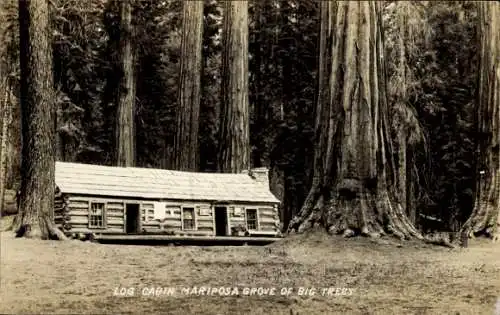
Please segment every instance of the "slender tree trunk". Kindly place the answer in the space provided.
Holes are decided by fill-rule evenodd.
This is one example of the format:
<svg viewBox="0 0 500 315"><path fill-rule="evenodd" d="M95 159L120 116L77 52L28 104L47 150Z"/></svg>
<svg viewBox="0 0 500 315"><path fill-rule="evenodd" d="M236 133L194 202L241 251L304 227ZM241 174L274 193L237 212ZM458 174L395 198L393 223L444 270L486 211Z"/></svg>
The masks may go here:
<svg viewBox="0 0 500 315"><path fill-rule="evenodd" d="M319 94L316 112L316 142L313 184L310 192L298 216L293 219L289 227L290 232L301 232L317 225L324 226L331 234L378 236L384 234L390 234L402 238L423 238L409 221L406 215L395 199L395 172L388 132L388 113L385 66L380 8L381 4L374 1L325 1L320 3L321 9L321 26L319 84Z"/></svg>
<svg viewBox="0 0 500 315"><path fill-rule="evenodd" d="M3 81L5 81L3 85L0 85L0 91L5 87L5 94L3 98L0 98L0 104L2 105L0 113L2 113L2 124L0 146L0 214L3 213L3 210L7 180L7 169L9 161L9 157L10 153L8 149L9 139L9 134L10 126L12 122L12 110L13 112L10 96L10 86L7 79ZM2 76L1 71L0 76Z"/></svg>
<svg viewBox="0 0 500 315"><path fill-rule="evenodd" d="M179 107L176 114L176 122L177 126L176 135L174 146L174 169L178 170L193 171L197 171L199 163L199 154L198 135L199 125L202 57L203 10L203 1L185 1L183 4L183 30L182 39L180 77L179 98L178 103Z"/></svg>
<svg viewBox="0 0 500 315"><path fill-rule="evenodd" d="M8 144L9 116L11 112L10 104L8 99L9 93L8 75L7 64L8 56L7 49L5 46L0 48L0 129L0 195L0 216L3 212L3 209L5 192L7 159L8 155L7 148ZM6 33L6 27L5 23L0 22L0 40L5 40L4 36Z"/></svg>
<svg viewBox="0 0 500 315"><path fill-rule="evenodd" d="M473 212L471 216L462 228L462 241L466 243L466 238L474 236L484 236L497 239L500 227L500 158L500 141L499 137L500 127L500 3L494 1L490 2L483 1L478 3L479 11L479 31L480 41L478 99L479 103L478 110L479 143L478 180L478 187Z"/></svg>
<svg viewBox="0 0 500 315"><path fill-rule="evenodd" d="M224 1L223 49L222 72L222 100L221 123L219 139L218 166L219 171L229 173L238 173L249 168L250 160L249 119L248 90L248 1Z"/></svg>
<svg viewBox="0 0 500 315"><path fill-rule="evenodd" d="M120 3L120 54L122 71L121 81L119 86L116 128L116 153L118 166L135 166L135 161L135 93L134 52L132 45L133 36L132 35L133 30L132 21L132 0L121 0Z"/></svg>
<svg viewBox="0 0 500 315"><path fill-rule="evenodd" d="M413 151L410 151L407 156L407 161L406 192L407 190L406 199L407 210L406 212L411 222L415 225L416 223L417 212L416 195L416 188L418 177L414 175L416 174L415 165L415 157Z"/></svg>
<svg viewBox="0 0 500 315"><path fill-rule="evenodd" d="M407 212L406 195L406 185L407 177L406 179L407 167L407 140L406 142L408 130L407 131L403 122L397 132L398 154L398 170L397 175L399 191L398 192L400 203L404 211ZM397 106L406 107L406 63L406 49L403 37L406 35L405 28L406 21L404 19L400 24L400 33L398 37L399 57L399 76L402 81L401 88L396 92L397 101L401 104L395 105Z"/></svg>
<svg viewBox="0 0 500 315"><path fill-rule="evenodd" d="M292 205L293 207L292 196L293 192L288 168L283 171L283 196L281 206L282 204L282 215L281 219L285 229L288 225L293 217L293 210Z"/></svg>
<svg viewBox="0 0 500 315"><path fill-rule="evenodd" d="M404 131L400 130L397 135L398 153L398 170L397 174L398 186L398 194L400 202L402 208L406 213L408 209L407 206L407 166L408 168L407 159L407 154L406 135Z"/></svg>
<svg viewBox="0 0 500 315"><path fill-rule="evenodd" d="M52 51L50 38L49 9L47 0L19 0L20 49L21 83L22 133L22 163L21 172L22 176L20 193L19 208L15 226L17 236L21 236L46 239L50 237L66 238L53 224L54 195L55 185L54 177L55 165L54 157L55 153L54 141L55 130L55 113L52 71Z"/></svg>
<svg viewBox="0 0 500 315"><path fill-rule="evenodd" d="M395 126L395 142L398 148L397 155L397 176L398 198L401 206L408 216L413 225L415 222L415 217L416 211L415 204L409 202L414 199L414 190L410 189L414 183L411 183L414 164L413 153L417 141L421 142L424 140L414 135L421 129L415 130L414 125L418 123L417 119L414 114L408 100L408 83L411 78L411 71L407 71L408 65L407 55L408 47L406 41L416 35L410 33L414 31L409 20L412 14L412 10L416 10L415 5L407 2L402 2L397 4L396 15L397 15L398 31L396 36L397 44L397 50L395 50L395 55L398 59L395 70L396 82L392 87L392 118L396 123L392 125Z"/></svg>

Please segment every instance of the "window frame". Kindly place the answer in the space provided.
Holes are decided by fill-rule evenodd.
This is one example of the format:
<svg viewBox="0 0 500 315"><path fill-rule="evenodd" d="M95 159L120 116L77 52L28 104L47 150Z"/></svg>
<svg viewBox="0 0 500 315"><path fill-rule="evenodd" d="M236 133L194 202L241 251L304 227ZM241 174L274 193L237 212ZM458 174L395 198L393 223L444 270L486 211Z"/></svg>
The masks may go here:
<svg viewBox="0 0 500 315"><path fill-rule="evenodd" d="M245 225L247 230L250 231L256 231L260 230L259 221L259 213L258 208L254 207L245 207ZM248 223L248 212L251 211L255 211L255 227L254 229L250 229Z"/></svg>
<svg viewBox="0 0 500 315"><path fill-rule="evenodd" d="M106 217L107 209L107 202L103 201L99 201L93 200L89 202L88 215L88 228L91 229L106 229L107 227L107 215ZM102 225L100 226L92 224L92 216L96 217L99 215L94 215L92 212L92 205L95 204L99 204L103 205L102 210L101 217L102 221Z"/></svg>
<svg viewBox="0 0 500 315"><path fill-rule="evenodd" d="M181 230L184 231L196 231L198 227L197 226L196 206L192 205L181 206ZM193 223L192 228L188 229L185 228L184 223L184 213L185 209L188 209L192 211L192 217Z"/></svg>

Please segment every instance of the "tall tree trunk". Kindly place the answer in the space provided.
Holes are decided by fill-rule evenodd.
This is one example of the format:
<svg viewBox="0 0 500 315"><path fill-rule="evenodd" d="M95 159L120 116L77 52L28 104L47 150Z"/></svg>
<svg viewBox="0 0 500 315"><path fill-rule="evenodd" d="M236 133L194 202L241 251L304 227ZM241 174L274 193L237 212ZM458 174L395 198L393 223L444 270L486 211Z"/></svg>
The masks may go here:
<svg viewBox="0 0 500 315"><path fill-rule="evenodd" d="M404 131L400 130L397 135L398 155L398 164L397 162L398 169L397 173L398 193L400 204L403 210L409 215L408 211L407 202L407 170L408 166L407 161L407 150L406 135Z"/></svg>
<svg viewBox="0 0 500 315"><path fill-rule="evenodd" d="M478 144L479 148L478 173L478 187L473 212L471 216L462 228L463 242L467 237L478 236L484 236L497 239L500 227L500 158L500 140L499 136L500 128L500 3L494 1L490 2L479 2L479 30L480 42L478 100L478 125L480 138Z"/></svg>
<svg viewBox="0 0 500 315"><path fill-rule="evenodd" d="M22 152L21 183L19 209L15 225L17 236L33 237L46 239L50 237L64 238L64 234L54 227L53 219L55 181L54 177L55 165L54 157L55 153L54 141L55 129L55 113L52 68L52 51L50 38L51 34L50 29L48 0L19 0L20 46L21 87L22 129Z"/></svg>
<svg viewBox="0 0 500 315"><path fill-rule="evenodd" d="M398 156L398 163L397 179L399 188L398 192L400 203L404 211L407 212L406 195L407 191L406 191L407 157L407 131L403 122L397 132ZM396 94L397 100L399 104L395 104L396 106L405 107L407 99L406 86L406 47L403 38L406 34L405 29L406 22L404 18L400 23L400 33L398 37L399 57L399 77L402 82Z"/></svg>
<svg viewBox="0 0 500 315"><path fill-rule="evenodd" d="M412 157L416 144L423 142L417 117L412 107L409 103L407 89L414 75L408 69L408 61L407 54L411 54L411 44L406 43L412 41L415 36L422 36L419 34L414 34L416 29L423 29L427 27L417 13L413 12L418 10L418 5L408 2L398 2L394 14L396 28L394 40L397 44L392 52L393 56L397 61L393 62L395 65L393 83L389 88L391 104L391 109L393 124L394 139L397 146L397 175L398 199L403 209L407 214L412 224L415 224L416 211L415 204L410 202L414 199L412 186L412 176L415 161ZM416 26L415 27L415 23L420 23Z"/></svg>
<svg viewBox="0 0 500 315"><path fill-rule="evenodd" d="M134 62L134 51L132 45L132 33L133 29L132 22L132 0L120 0L120 38L119 42L122 73L118 96L118 106L116 120L116 158L118 166L135 166L135 85Z"/></svg>
<svg viewBox="0 0 500 315"><path fill-rule="evenodd" d="M222 76L222 97L221 124L219 137L218 166L219 171L229 173L238 173L249 168L250 160L249 119L248 90L248 1L224 1L224 10L223 45Z"/></svg>
<svg viewBox="0 0 500 315"><path fill-rule="evenodd" d="M5 192L7 183L7 169L9 161L9 157L10 153L8 149L9 141L9 132L13 117L12 111L13 113L11 98L10 99L11 88L8 82L7 78L0 86L0 91L4 91L2 90L5 89L5 95L2 97L0 97L0 107L2 115L1 127L0 152L0 214L3 213L3 209L5 196ZM0 77L3 75L0 68Z"/></svg>
<svg viewBox="0 0 500 315"><path fill-rule="evenodd" d="M406 203L407 207L406 212L412 224L416 225L417 209L417 204L416 200L418 177L414 175L417 174L415 162L415 156L412 150L407 157L407 161L406 192L407 190L406 199Z"/></svg>
<svg viewBox="0 0 500 315"><path fill-rule="evenodd" d="M185 1L183 4L183 30L182 37L180 77L178 108L176 115L176 121L177 127L174 148L174 169L178 170L193 171L197 171L199 163L199 154L198 135L199 125L202 55L203 12L203 1Z"/></svg>
<svg viewBox="0 0 500 315"><path fill-rule="evenodd" d="M319 81L319 93L316 114L316 139L313 184L300 212L290 223L289 232L300 232L318 225L325 227L331 234L378 236L382 234L390 234L401 238L422 237L410 222L400 206L395 201L395 190L390 188L395 184L395 172L388 132L388 113L385 66L380 8L381 4L374 1L353 2L349 1L325 1L320 3L321 9L321 27Z"/></svg>
<svg viewBox="0 0 500 315"><path fill-rule="evenodd" d="M8 153L7 151L8 141L7 136L9 128L9 114L11 113L9 99L9 93L8 66L7 59L8 61L8 54L6 44L2 48L0 45L0 133L0 206L0 214L3 213L3 206L5 193L7 162ZM0 40L7 40L4 36L7 32L5 23L0 22Z"/></svg>

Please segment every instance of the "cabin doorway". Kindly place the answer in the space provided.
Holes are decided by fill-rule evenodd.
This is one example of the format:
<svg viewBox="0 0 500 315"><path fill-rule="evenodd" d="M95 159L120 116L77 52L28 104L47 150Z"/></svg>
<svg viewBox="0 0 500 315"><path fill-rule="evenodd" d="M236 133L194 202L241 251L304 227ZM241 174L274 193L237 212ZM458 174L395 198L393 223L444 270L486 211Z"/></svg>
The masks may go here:
<svg viewBox="0 0 500 315"><path fill-rule="evenodd" d="M228 220L227 211L227 207L215 207L215 228L216 236L226 236L227 234Z"/></svg>
<svg viewBox="0 0 500 315"><path fill-rule="evenodd" d="M129 234L135 234L139 233L140 227L140 217L139 204L126 204L126 233Z"/></svg>

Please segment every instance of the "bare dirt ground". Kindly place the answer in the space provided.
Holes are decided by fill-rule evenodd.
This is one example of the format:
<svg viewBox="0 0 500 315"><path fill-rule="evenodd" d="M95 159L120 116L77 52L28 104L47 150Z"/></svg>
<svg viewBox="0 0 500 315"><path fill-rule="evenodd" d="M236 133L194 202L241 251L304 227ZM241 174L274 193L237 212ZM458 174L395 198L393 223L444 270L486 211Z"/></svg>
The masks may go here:
<svg viewBox="0 0 500 315"><path fill-rule="evenodd" d="M240 246L236 247L186 247L107 245L77 241L64 242L15 239L11 232L1 232L0 294L0 313L31 314L273 314L485 314L495 314L495 305L500 297L500 246L484 241L472 241L469 248L454 250L409 242L403 247L392 241L373 241L366 239L342 239L314 233L305 238L293 237L265 247ZM187 294L181 289L194 287L237 288L239 295L207 295ZM245 287L276 288L275 295L266 294L250 296L243 291ZM311 296L298 295L300 287L315 288L317 293ZM281 295L281 288L294 288L290 294ZM120 296L119 288L128 289L129 296ZM152 295L151 288L164 288L157 291L157 296ZM166 288L176 288L175 294ZM333 288L329 293L322 288Z"/></svg>

